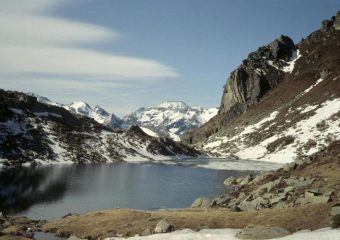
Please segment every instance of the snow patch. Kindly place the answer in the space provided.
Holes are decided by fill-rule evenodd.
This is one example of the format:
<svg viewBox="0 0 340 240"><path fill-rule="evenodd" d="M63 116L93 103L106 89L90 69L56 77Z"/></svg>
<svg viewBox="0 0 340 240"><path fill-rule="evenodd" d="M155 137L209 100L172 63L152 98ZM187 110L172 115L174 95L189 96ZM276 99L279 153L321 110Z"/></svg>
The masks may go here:
<svg viewBox="0 0 340 240"><path fill-rule="evenodd" d="M169 233L159 234L155 234L148 236L138 236L126 238L117 237L107 238L104 240L120 240L124 239L135 240L165 240L163 239L172 240L209 240L239 240L235 236L241 229L204 229L197 232L189 229L184 229ZM287 236L274 239L287 240L340 240L340 229L322 228L324 229L313 230L315 231L305 230L299 231Z"/></svg>
<svg viewBox="0 0 340 240"><path fill-rule="evenodd" d="M143 127L139 127L143 130L143 132L152 137L154 137L158 138L159 137L158 134L157 134L151 130L147 128Z"/></svg>
<svg viewBox="0 0 340 240"><path fill-rule="evenodd" d="M33 113L35 116L42 117L51 117L49 116L53 117L58 118L63 118L62 115L54 113L48 112L37 112Z"/></svg>
<svg viewBox="0 0 340 240"><path fill-rule="evenodd" d="M316 83L308 88L303 92L304 94L309 92L316 86L324 80L324 79L321 78L317 80Z"/></svg>
<svg viewBox="0 0 340 240"><path fill-rule="evenodd" d="M14 108L8 108L9 110L19 115L22 115L23 113L24 112L20 109Z"/></svg>
<svg viewBox="0 0 340 240"><path fill-rule="evenodd" d="M296 51L294 51L290 61L289 62L288 61L286 66L282 68L282 71L289 73L292 73L294 69L296 61L301 57L300 51L298 50Z"/></svg>

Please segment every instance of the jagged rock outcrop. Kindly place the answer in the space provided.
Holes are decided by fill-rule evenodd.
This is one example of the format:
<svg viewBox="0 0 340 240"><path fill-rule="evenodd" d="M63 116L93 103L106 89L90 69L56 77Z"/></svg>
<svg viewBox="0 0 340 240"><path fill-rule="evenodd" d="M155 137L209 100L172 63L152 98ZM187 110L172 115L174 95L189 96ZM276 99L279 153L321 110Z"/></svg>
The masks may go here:
<svg viewBox="0 0 340 240"><path fill-rule="evenodd" d="M292 39L286 36L282 35L277 39L267 45L259 48L258 50L249 54L247 59L243 60L243 63L235 70L231 73L225 85L218 115L211 122L208 129L201 129L195 130L187 134L183 139L186 143L195 143L202 140L213 133L222 125L222 126L226 124L232 119L244 112L249 107L257 103L269 90L274 88L283 80L285 68L296 53L296 47Z"/></svg>
<svg viewBox="0 0 340 240"><path fill-rule="evenodd" d="M254 104L269 90L275 87L284 77L284 72L276 67L272 65L285 66L285 62L288 62L296 49L294 42L288 37L283 35L268 45L260 48L256 51L249 54L248 58L234 71L230 75L225 85L221 103L220 114L224 114L234 110L243 112L247 107Z"/></svg>

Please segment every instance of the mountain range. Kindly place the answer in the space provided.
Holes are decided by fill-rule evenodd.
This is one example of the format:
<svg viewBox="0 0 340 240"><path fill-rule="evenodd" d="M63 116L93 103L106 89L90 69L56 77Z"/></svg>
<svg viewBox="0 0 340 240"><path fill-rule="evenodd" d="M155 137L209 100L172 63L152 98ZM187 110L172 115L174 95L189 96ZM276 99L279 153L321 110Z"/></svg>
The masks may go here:
<svg viewBox="0 0 340 240"><path fill-rule="evenodd" d="M136 125L141 127L145 133L152 136L167 137L175 141L180 141L180 137L189 130L192 130L201 126L217 114L219 108L211 108L205 109L201 107L189 106L183 102L179 101L166 101L155 107L142 107L121 119L115 115L108 112L99 106L97 104L94 108L85 102L81 101L77 101L67 105L53 102L47 98L33 94L39 102L50 105L62 107L74 114L76 114L91 118L99 123L111 128L125 128Z"/></svg>
<svg viewBox="0 0 340 240"><path fill-rule="evenodd" d="M137 125L142 127L147 128L157 133L161 136L165 137L169 137L176 141L180 141L180 137L185 133L201 126L208 121L217 114L219 108L212 108L204 109L201 107L193 107L189 106L183 102L177 101L166 101L155 107L141 108L134 112L128 115L123 118L123 122L127 125Z"/></svg>
<svg viewBox="0 0 340 240"><path fill-rule="evenodd" d="M197 156L201 153L184 145L165 138L157 138L149 136L136 125L125 129L119 128L110 128L96 121L103 121L103 116L107 116L104 121L113 118L98 107L92 109L88 105L77 102L67 106L53 103L46 99L19 92L0 90L0 165L5 167L14 166L65 163L93 163L123 161L152 161ZM86 117L82 115L87 113L92 117Z"/></svg>

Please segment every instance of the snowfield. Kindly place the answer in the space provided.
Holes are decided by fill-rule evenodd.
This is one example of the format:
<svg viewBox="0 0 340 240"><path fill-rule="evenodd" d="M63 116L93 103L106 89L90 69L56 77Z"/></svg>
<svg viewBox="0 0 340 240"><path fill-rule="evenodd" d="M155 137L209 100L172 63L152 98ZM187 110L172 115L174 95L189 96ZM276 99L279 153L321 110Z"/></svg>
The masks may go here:
<svg viewBox="0 0 340 240"><path fill-rule="evenodd" d="M138 236L127 238L118 238L120 237L107 238L104 240L120 240L124 239L135 240L239 240L234 236L241 230L237 229L204 229L198 232L193 231L189 229L185 229L183 230L175 231L171 233L160 234L156 234L148 236ZM290 235L280 238L274 238L280 240L340 240L340 230L338 229L322 228L324 229L313 230L315 231L306 230L300 231Z"/></svg>

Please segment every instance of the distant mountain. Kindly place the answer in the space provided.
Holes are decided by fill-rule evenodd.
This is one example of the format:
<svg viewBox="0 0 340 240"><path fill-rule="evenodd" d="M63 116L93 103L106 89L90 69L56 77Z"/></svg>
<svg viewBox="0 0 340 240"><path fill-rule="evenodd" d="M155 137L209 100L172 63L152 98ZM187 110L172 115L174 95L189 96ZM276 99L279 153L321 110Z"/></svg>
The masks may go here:
<svg viewBox="0 0 340 240"><path fill-rule="evenodd" d="M97 105L93 108L88 104L86 102L80 101L75 101L68 105L61 104L50 101L48 98L40 96L36 96L38 101L45 104L62 107L74 114L78 114L83 116L88 117L93 119L99 123L111 128L120 128L125 127L123 121L119 118L113 114L108 113L108 112L99 106Z"/></svg>
<svg viewBox="0 0 340 240"><path fill-rule="evenodd" d="M62 107L72 113L94 119L97 122L111 128L127 128L130 126L140 126L145 133L151 136L168 137L176 141L180 141L180 137L185 133L201 126L217 114L219 108L211 108L205 109L201 107L197 107L189 106L183 102L179 101L166 101L155 107L141 108L121 119L113 114L109 113L98 105L92 107L84 101L76 101L67 105L53 102L47 98L33 94L30 95L36 97L39 102L53 106Z"/></svg>
<svg viewBox="0 0 340 240"><path fill-rule="evenodd" d="M211 108L205 109L201 107L195 107L189 106L183 102L177 101L166 101L155 107L141 108L130 114L124 117L123 120L126 125L137 125L148 129L156 133L161 136L165 137L169 137L176 141L180 141L180 137L186 132L199 127L208 121L217 114L219 108Z"/></svg>
<svg viewBox="0 0 340 240"><path fill-rule="evenodd" d="M124 129L112 129L98 123L97 121L114 123L112 114L109 114L98 106L92 109L88 104L81 102L75 102L67 106L52 102L44 97L37 97L19 92L0 90L0 168L4 166L15 166L54 163L91 163L122 161L136 161L159 160L183 157L193 157L198 156L199 152L169 139L163 139L147 135L141 128L134 126Z"/></svg>

